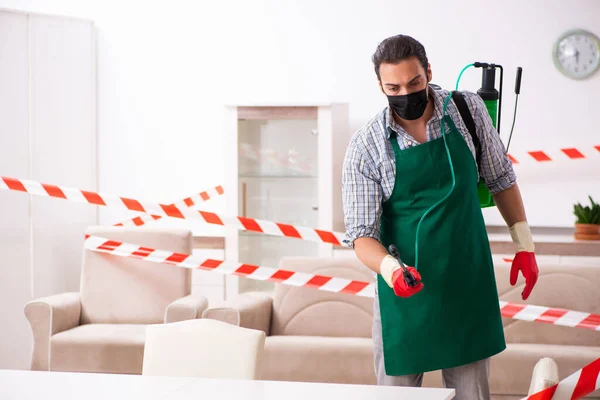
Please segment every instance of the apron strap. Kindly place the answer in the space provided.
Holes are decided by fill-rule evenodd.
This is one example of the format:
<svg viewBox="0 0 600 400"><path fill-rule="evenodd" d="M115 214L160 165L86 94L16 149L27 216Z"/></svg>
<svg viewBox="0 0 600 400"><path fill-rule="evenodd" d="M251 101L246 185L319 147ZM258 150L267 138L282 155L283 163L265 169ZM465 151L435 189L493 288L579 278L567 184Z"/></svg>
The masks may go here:
<svg viewBox="0 0 600 400"><path fill-rule="evenodd" d="M451 132L452 131L458 131L453 121L449 115L445 115L443 119L447 124L449 129L445 130L445 134L447 134Z"/></svg>

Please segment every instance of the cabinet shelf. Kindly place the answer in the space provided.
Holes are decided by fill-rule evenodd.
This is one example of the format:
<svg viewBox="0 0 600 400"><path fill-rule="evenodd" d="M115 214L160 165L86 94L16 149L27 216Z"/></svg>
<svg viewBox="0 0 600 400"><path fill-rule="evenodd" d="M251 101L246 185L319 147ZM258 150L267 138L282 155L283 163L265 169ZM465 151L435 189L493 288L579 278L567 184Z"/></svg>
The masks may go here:
<svg viewBox="0 0 600 400"><path fill-rule="evenodd" d="M298 226L313 227L329 230L338 230L343 223L343 215L341 195L341 182L343 158L352 133L348 125L348 104L343 104L312 105L299 110L267 105L258 107L228 106L226 112L227 127L225 141L231 144L226 151L226 157L231 167L227 169L225 184L229 189L227 201L227 213ZM291 256L318 257L333 256L332 248L315 242L243 230L231 229L226 232L226 258L249 264L277 268L282 258ZM239 293L258 290L270 292L275 283L232 276L226 278L226 297L234 297Z"/></svg>

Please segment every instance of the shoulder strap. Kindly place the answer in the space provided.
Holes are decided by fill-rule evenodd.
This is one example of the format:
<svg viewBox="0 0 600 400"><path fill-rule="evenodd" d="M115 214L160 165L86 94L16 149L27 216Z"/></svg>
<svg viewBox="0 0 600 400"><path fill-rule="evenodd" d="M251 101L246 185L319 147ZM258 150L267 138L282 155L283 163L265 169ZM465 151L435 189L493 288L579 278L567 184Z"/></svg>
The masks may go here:
<svg viewBox="0 0 600 400"><path fill-rule="evenodd" d="M476 126L463 95L461 91L452 91L452 97L465 124L470 134L474 144L476 156L476 161L478 168L480 165L480 160L481 156L480 143L479 139L476 133Z"/></svg>

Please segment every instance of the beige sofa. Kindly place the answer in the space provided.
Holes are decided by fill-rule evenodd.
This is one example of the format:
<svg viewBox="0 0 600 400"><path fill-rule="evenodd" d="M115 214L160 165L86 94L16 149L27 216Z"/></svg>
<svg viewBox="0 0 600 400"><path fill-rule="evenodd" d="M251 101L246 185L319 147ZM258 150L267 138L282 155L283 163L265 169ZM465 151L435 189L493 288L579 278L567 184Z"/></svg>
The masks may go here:
<svg viewBox="0 0 600 400"><path fill-rule="evenodd" d="M31 301L25 307L25 314L31 326L34 342L31 369L37 370L142 374L142 369L146 326L150 325L199 318L208 305L207 298L191 295L191 270L152 262L100 253L85 249L83 253L80 292L59 294ZM192 236L189 230L140 227L90 227L86 233L114 240L183 253L192 253Z"/></svg>
<svg viewBox="0 0 600 400"><path fill-rule="evenodd" d="M372 299L278 284L273 296L262 293L247 293L206 310L203 316L235 323L239 320L241 326L262 330L267 334L262 379L363 384L375 384L371 337ZM556 361L562 379L600 356L600 332L510 319L504 319L507 349L492 359L490 383L495 400L520 399L527 395L534 367L541 358L550 357ZM540 275L536 288L527 303L596 313L600 313L600 267L588 266L540 266ZM355 258L283 258L279 268L361 280L373 281L374 275ZM522 278L517 286L511 287L509 283L510 263L496 265L496 276L500 299L521 304ZM441 386L441 375L439 371L426 374L424 386Z"/></svg>

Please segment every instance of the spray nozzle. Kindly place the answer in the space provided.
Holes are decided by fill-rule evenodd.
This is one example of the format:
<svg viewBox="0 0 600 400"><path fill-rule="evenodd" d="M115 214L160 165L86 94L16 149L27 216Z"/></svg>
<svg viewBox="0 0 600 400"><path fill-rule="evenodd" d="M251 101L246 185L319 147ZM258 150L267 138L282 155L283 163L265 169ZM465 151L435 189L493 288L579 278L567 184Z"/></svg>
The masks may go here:
<svg viewBox="0 0 600 400"><path fill-rule="evenodd" d="M399 252L395 245L391 244L388 248L389 252L398 262L403 272L403 276L406 284L411 288L415 287L418 283L416 279L405 266L400 257Z"/></svg>
<svg viewBox="0 0 600 400"><path fill-rule="evenodd" d="M517 70L516 74L515 87L515 94L520 94L521 81L522 75L522 67L518 67Z"/></svg>

